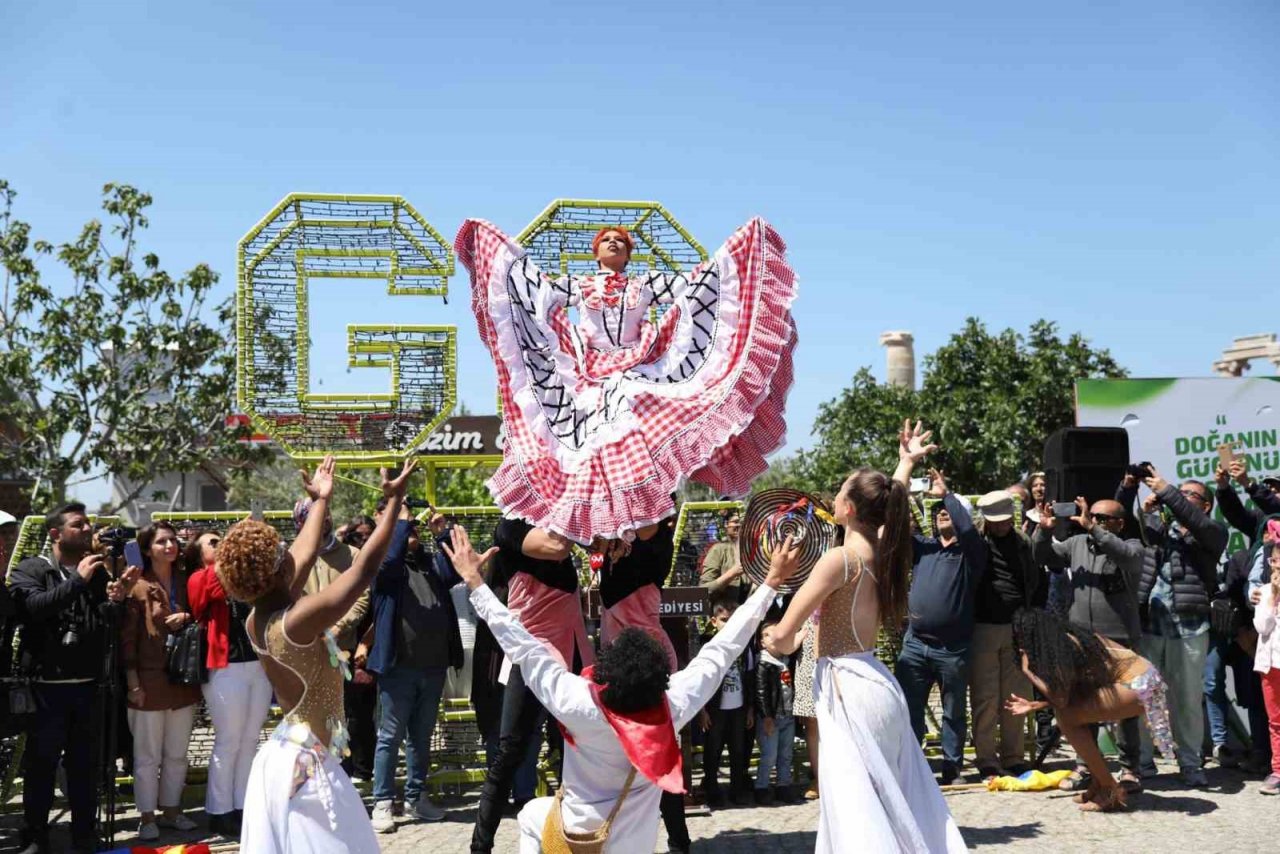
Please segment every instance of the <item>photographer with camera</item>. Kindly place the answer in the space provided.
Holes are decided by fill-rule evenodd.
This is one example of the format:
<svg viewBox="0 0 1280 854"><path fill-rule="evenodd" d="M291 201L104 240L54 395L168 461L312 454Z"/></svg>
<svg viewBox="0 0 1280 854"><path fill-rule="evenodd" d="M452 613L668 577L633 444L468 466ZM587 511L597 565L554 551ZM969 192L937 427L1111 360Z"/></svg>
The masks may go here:
<svg viewBox="0 0 1280 854"><path fill-rule="evenodd" d="M1217 590L1217 564L1229 538L1226 526L1212 518L1213 500L1206 483L1189 479L1176 488L1166 482L1153 465L1130 466L1115 498L1131 516L1140 479L1153 493L1143 504L1142 534L1147 545L1138 592L1138 606L1145 611L1140 653L1161 671L1168 684L1172 727L1182 782L1192 788L1208 785L1202 766L1201 747L1204 732L1203 675L1209 645L1210 601ZM1156 772L1150 735L1143 730L1142 776L1153 776ZM1172 521L1167 523L1160 511L1163 507L1171 513Z"/></svg>
<svg viewBox="0 0 1280 854"><path fill-rule="evenodd" d="M95 552L93 532L84 504L70 503L46 517L46 528L52 544L49 555L22 560L11 575L10 584L22 624L20 667L31 679L37 711L27 729L23 799L25 826L22 839L23 854L42 854L49 851L49 815L54 795L55 775L60 759L65 766L67 794L71 809L72 851L89 852L96 850L95 815L96 758L105 723L99 719L101 684L111 677L108 633L118 622L121 605L142 570L134 565L112 580L104 555Z"/></svg>
<svg viewBox="0 0 1280 854"><path fill-rule="evenodd" d="M1141 637L1138 603L1138 589L1142 574L1144 548L1139 541L1121 539L1120 534L1124 527L1123 507L1114 500L1096 501L1091 508L1082 496L1075 501L1076 513L1067 520L1056 518L1052 504L1042 504L1039 509L1040 522L1032 537L1035 560L1049 568L1055 576L1068 579L1069 600L1067 618L1074 624L1087 628L1116 645L1136 650ZM1138 717L1121 720L1118 743L1122 771L1119 784L1130 792L1141 791L1139 768L1141 740ZM1064 785L1060 788L1085 789L1091 780L1087 767L1079 760L1070 786ZM1060 540L1053 535L1069 521L1084 531ZM1096 739L1098 725L1090 723L1089 727Z"/></svg>

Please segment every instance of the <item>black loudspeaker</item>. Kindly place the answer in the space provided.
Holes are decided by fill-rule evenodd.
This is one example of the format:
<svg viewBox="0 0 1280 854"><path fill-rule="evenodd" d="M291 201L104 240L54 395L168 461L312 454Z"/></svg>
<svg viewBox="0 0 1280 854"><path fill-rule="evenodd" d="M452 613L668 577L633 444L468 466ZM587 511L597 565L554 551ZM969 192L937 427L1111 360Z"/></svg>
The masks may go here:
<svg viewBox="0 0 1280 854"><path fill-rule="evenodd" d="M1043 461L1046 478L1046 498L1050 501L1073 501L1078 496L1082 496L1089 502L1113 498L1129 462L1129 445L1127 431L1122 428L1096 427L1066 427L1055 432L1046 440Z"/></svg>

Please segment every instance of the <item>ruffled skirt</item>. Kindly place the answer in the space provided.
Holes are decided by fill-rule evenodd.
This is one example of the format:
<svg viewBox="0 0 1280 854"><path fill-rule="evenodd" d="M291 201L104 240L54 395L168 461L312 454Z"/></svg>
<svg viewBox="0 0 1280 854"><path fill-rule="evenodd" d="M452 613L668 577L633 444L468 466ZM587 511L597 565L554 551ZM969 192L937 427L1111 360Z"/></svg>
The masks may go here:
<svg viewBox="0 0 1280 854"><path fill-rule="evenodd" d="M610 375L568 345L566 309L551 299L552 282L525 257L524 249L486 221L467 220L456 239L457 258L472 272L472 306L481 336L497 365L505 431L504 461L487 484L499 508L583 544L596 536L624 537L675 512L671 495L687 478L705 484L719 495L743 495L785 439L784 405L793 379L792 353L797 339L790 312L797 281L785 258L785 244L768 223L756 218L737 231L711 258L688 276L642 358L629 354Z"/></svg>

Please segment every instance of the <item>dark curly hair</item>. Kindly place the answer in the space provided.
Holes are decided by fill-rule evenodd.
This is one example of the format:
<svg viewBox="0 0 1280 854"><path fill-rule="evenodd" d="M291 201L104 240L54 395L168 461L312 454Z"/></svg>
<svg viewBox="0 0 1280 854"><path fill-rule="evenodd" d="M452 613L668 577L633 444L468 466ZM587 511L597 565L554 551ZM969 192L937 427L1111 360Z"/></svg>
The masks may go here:
<svg viewBox="0 0 1280 854"><path fill-rule="evenodd" d="M652 708L662 702L669 682L670 667L666 652L659 642L642 629L631 627L624 630L598 655L593 674L594 681L604 687L600 699L611 710L624 713L636 712Z"/></svg>
<svg viewBox="0 0 1280 854"><path fill-rule="evenodd" d="M1026 653L1030 670L1046 684L1054 698L1072 705L1087 699L1098 691L1112 686L1119 680L1119 665L1092 631L1047 612L1021 607L1014 614L1012 624L1013 641L1017 650Z"/></svg>

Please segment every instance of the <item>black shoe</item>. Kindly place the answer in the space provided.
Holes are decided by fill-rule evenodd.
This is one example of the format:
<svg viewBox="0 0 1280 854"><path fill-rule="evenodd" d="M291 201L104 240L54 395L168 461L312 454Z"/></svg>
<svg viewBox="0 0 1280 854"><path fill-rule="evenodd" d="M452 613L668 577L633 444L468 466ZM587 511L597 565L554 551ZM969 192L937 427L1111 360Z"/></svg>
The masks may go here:
<svg viewBox="0 0 1280 854"><path fill-rule="evenodd" d="M719 786L705 790L704 795L705 804L710 809L722 809L726 808L728 804L728 800L724 791Z"/></svg>
<svg viewBox="0 0 1280 854"><path fill-rule="evenodd" d="M234 810L223 814L210 814L208 824L210 832L227 839L238 839L240 835L241 817L242 811Z"/></svg>
<svg viewBox="0 0 1280 854"><path fill-rule="evenodd" d="M756 805L761 806L772 806L775 802L775 796L774 792L767 788L758 788L754 790L754 800Z"/></svg>
<svg viewBox="0 0 1280 854"><path fill-rule="evenodd" d="M752 789L739 789L732 794L732 801L735 806L747 806L753 803Z"/></svg>
<svg viewBox="0 0 1280 854"><path fill-rule="evenodd" d="M676 843L668 841L668 854L690 854L691 850L691 843Z"/></svg>
<svg viewBox="0 0 1280 854"><path fill-rule="evenodd" d="M1016 763L1004 769L1006 775L1017 777L1030 770L1031 770L1031 766L1026 763Z"/></svg>
<svg viewBox="0 0 1280 854"><path fill-rule="evenodd" d="M960 774L956 766L950 763L944 763L940 775L940 785L944 786L953 785L960 776Z"/></svg>

